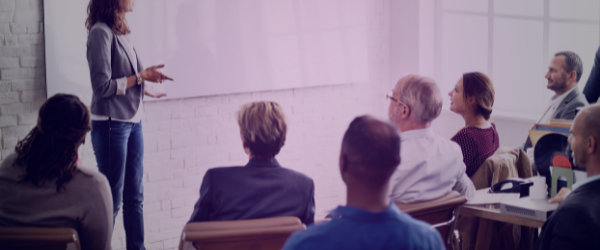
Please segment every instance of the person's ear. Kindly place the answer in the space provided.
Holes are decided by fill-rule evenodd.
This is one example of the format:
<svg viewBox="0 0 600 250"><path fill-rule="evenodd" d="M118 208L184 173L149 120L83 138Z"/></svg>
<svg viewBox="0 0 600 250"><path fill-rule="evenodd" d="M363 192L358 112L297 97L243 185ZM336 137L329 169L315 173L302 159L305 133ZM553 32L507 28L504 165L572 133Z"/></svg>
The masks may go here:
<svg viewBox="0 0 600 250"><path fill-rule="evenodd" d="M597 142L595 138L591 136L588 136L586 144L588 151L589 154L595 154L598 149L598 147Z"/></svg>
<svg viewBox="0 0 600 250"><path fill-rule="evenodd" d="M347 158L344 153L341 153L340 156L339 163L340 171L342 174L348 171L348 167L347 162L348 164Z"/></svg>
<svg viewBox="0 0 600 250"><path fill-rule="evenodd" d="M250 156L251 152L250 152L249 148L243 140L242 142L243 148L245 153Z"/></svg>
<svg viewBox="0 0 600 250"><path fill-rule="evenodd" d="M402 105L402 109L401 116L404 120L405 119L409 117L411 112L410 107L406 105Z"/></svg>
<svg viewBox="0 0 600 250"><path fill-rule="evenodd" d="M471 106L475 104L476 102L476 98L473 96L471 96L467 98L468 104Z"/></svg>
<svg viewBox="0 0 600 250"><path fill-rule="evenodd" d="M572 70L568 75L569 80L573 80L571 81L576 82L577 74L575 70Z"/></svg>

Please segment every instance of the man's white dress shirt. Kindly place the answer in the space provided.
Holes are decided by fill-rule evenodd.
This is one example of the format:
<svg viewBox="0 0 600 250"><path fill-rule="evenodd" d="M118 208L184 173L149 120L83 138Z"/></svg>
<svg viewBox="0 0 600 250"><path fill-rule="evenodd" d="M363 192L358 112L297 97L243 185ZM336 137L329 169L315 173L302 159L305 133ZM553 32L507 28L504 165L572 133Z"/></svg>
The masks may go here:
<svg viewBox="0 0 600 250"><path fill-rule="evenodd" d="M572 87L572 89L566 92L559 96L553 96L550 100L550 104L546 111L542 117L537 123L541 123L545 124L550 123L555 111L566 97L568 95L573 91L576 89Z"/></svg>
<svg viewBox="0 0 600 250"><path fill-rule="evenodd" d="M390 181L391 199L397 202L410 203L431 200L441 197L453 190L458 192L470 201L475 193L475 188L472 182L465 173L466 167L464 164L461 149L459 145L434 133L431 127L424 129L413 130L400 133L401 141L401 162Z"/></svg>

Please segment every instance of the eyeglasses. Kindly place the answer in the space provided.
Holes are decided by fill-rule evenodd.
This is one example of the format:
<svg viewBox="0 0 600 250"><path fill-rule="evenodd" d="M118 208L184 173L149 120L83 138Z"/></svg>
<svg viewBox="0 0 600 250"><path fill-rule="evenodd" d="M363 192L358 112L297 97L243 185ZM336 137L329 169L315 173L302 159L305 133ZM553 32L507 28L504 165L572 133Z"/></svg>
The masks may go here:
<svg viewBox="0 0 600 250"><path fill-rule="evenodd" d="M391 100L398 103L398 104L403 105L408 107L409 106L399 100L393 97L393 91L391 91L387 93L386 98L389 100Z"/></svg>

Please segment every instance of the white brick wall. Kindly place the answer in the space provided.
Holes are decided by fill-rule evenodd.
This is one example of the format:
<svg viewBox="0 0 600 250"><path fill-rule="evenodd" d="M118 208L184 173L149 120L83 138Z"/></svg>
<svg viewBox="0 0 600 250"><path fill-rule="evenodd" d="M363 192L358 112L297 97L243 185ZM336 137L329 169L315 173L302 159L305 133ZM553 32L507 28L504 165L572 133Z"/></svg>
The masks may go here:
<svg viewBox="0 0 600 250"><path fill-rule="evenodd" d="M279 102L285 110L289 125L288 140L277 158L283 166L306 174L314 179L316 187L315 193L316 199L317 219L323 218L330 209L345 202L345 188L339 176L337 164L342 135L351 120L357 115L370 114L380 117L385 117L387 107L384 97L390 86L389 71L389 0L373 0L368 2L369 27L368 32L370 81L366 83L356 83L331 86L179 99L144 103L145 118L143 122L145 151L144 166L144 187L145 191L144 212L147 249L176 249L182 227L189 218L199 194L198 190L204 174L208 168L220 166L243 165L248 160L242 149L235 113L242 104L255 100L273 100ZM3 158L13 151L16 142L24 137L35 124L39 107L46 98L43 35L42 0L0 0L0 138ZM113 235L112 249L124 249L125 245L121 214L119 214ZM80 157L87 167L97 167L88 134L87 143L80 149Z"/></svg>

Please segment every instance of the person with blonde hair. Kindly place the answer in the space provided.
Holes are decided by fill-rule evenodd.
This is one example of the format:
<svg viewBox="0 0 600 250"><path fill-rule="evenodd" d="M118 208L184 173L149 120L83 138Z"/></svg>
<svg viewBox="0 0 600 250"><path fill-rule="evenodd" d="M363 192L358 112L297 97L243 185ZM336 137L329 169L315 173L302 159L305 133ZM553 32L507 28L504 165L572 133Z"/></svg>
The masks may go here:
<svg viewBox="0 0 600 250"><path fill-rule="evenodd" d="M450 139L457 143L461 148L463 156L463 161L466 167L466 172L469 177L473 176L486 159L492 155L499 147L499 137L494 124L488 121L492 112L495 92L491 79L484 74L479 72L464 73L455 86L449 93L451 100L450 110L462 116L465 122L465 126Z"/></svg>
<svg viewBox="0 0 600 250"><path fill-rule="evenodd" d="M246 103L238 113L237 117L243 149L249 157L249 161L245 166L223 167L209 169L205 175L200 188L200 197L196 204L189 222L237 220L265 218L283 216L296 216L305 224L312 224L314 220L315 207L314 198L314 184L312 179L301 173L282 167L275 158L285 143L287 130L287 126L282 108L277 102L265 101Z"/></svg>

